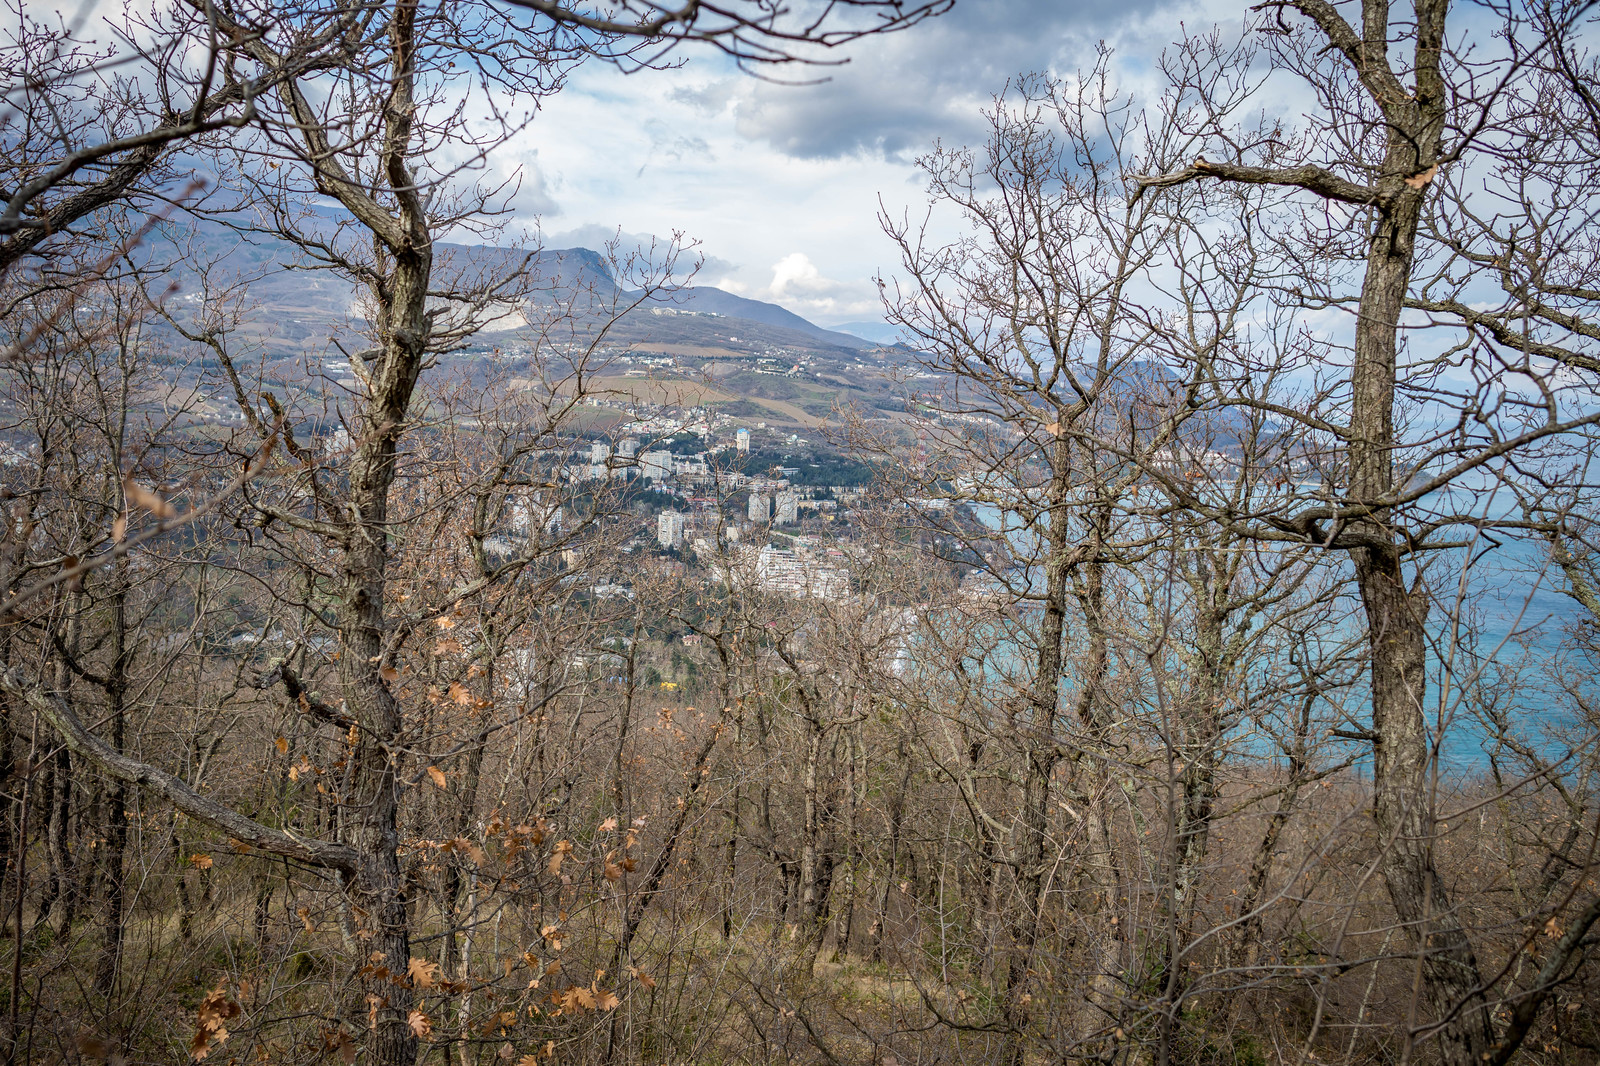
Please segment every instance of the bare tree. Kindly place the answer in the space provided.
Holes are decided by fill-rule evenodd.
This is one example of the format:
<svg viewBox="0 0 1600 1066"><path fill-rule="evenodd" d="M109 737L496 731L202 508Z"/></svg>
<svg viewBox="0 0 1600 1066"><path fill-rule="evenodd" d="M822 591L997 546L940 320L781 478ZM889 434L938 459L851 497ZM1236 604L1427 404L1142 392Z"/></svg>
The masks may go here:
<svg viewBox="0 0 1600 1066"><path fill-rule="evenodd" d="M1307 458L1319 452L1317 492L1262 508L1223 504L1167 475L1160 480L1184 503L1259 538L1296 540L1346 553L1365 611L1371 661L1373 812L1385 840L1382 874L1407 935L1421 955L1431 1022L1418 1022L1415 1037L1438 1035L1446 1061L1468 1064L1512 1053L1495 1035L1486 993L1492 982L1481 968L1459 905L1439 875L1433 844L1439 743L1428 720L1429 616L1435 601L1421 567L1428 549L1448 546L1459 529L1500 523L1473 506L1467 486L1482 472L1516 481L1524 466L1583 443L1592 420L1580 390L1525 360L1514 366L1461 331L1402 339L1406 310L1460 274L1417 275L1438 261L1426 224L1444 187L1466 181L1504 121L1517 112L1534 56L1550 54L1549 24L1510 18L1502 28L1503 51L1493 61L1473 59L1451 34L1448 4L1421 3L1402 16L1380 1L1353 5L1355 18L1334 4L1293 1L1270 5L1253 28L1263 52L1223 58L1199 48L1184 49L1167 65L1176 91L1192 109L1175 117L1204 137L1191 163L1139 179L1145 194L1203 181L1279 190L1277 215L1260 233L1302 277L1272 287L1287 307L1347 308L1353 315L1338 363L1317 375L1329 399L1319 407L1244 394L1237 386L1253 373L1247 361L1217 360L1203 372L1215 384L1205 402L1275 411L1308 437ZM1317 103L1303 123L1239 124L1238 100L1222 100L1202 81L1218 62L1231 63L1241 78L1261 66L1265 84L1299 82ZM1466 374L1444 372L1450 359L1466 359ZM1524 150L1538 142L1514 137Z"/></svg>

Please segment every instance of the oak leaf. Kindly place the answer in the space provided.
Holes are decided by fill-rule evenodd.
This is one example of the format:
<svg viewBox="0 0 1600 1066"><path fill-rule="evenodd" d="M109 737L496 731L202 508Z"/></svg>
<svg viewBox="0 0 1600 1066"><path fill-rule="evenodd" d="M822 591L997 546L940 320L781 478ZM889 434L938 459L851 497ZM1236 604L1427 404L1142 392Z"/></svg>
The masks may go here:
<svg viewBox="0 0 1600 1066"><path fill-rule="evenodd" d="M235 1003L228 999L223 985L219 983L202 1001L197 1010L197 1029L191 1043L191 1057L197 1061L205 1059L211 1050L225 1042L230 1036L225 1024L241 1013L241 1008Z"/></svg>
<svg viewBox="0 0 1600 1066"><path fill-rule="evenodd" d="M447 789L447 781L446 776L442 770L435 766L429 766L426 771L428 776L434 785L441 789Z"/></svg>
<svg viewBox="0 0 1600 1066"><path fill-rule="evenodd" d="M432 1030L432 1023L428 1016L419 1009L413 1009L408 1014L407 1023L413 1034L419 1039L427 1039Z"/></svg>
<svg viewBox="0 0 1600 1066"><path fill-rule="evenodd" d="M1404 179L1404 184L1413 189L1420 189L1427 185L1437 174L1439 169L1438 163Z"/></svg>
<svg viewBox="0 0 1600 1066"><path fill-rule="evenodd" d="M112 1053L112 1047L108 1042L89 1033L82 1033L77 1040L77 1047L80 1055L88 1058L101 1059L108 1059Z"/></svg>
<svg viewBox="0 0 1600 1066"><path fill-rule="evenodd" d="M412 956L409 961L407 969L407 974L416 988L425 989L433 987L440 969L439 963Z"/></svg>
<svg viewBox="0 0 1600 1066"><path fill-rule="evenodd" d="M126 475L123 480L124 495L130 506L142 508L161 518L175 517L177 513L175 509L164 497L140 485L132 479L131 475Z"/></svg>

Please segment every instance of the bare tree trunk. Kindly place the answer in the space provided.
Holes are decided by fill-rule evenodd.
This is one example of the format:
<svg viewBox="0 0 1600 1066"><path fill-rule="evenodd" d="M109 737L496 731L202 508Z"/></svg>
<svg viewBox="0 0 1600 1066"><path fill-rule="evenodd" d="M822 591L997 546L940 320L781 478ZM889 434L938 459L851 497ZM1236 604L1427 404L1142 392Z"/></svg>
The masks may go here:
<svg viewBox="0 0 1600 1066"><path fill-rule="evenodd" d="M1028 979L1041 922L1052 780L1059 756L1055 733L1060 694L1067 600L1072 562L1068 548L1073 518L1068 501L1072 455L1070 442L1062 435L1053 444L1053 477L1046 535L1044 617L1037 636L1035 674L1025 709L1027 718L1017 725L1022 752L1023 791L1011 859L1020 899L1010 923L1011 947L1003 1012L1007 1030L1000 1060L1007 1066L1020 1066L1025 1056L1025 1033L1030 1021Z"/></svg>
<svg viewBox="0 0 1600 1066"><path fill-rule="evenodd" d="M872 961L884 961L884 946L887 942L888 906L892 889L899 875L900 866L899 861L904 827L906 802L912 771L909 744L903 736L896 748L901 768L901 779L898 788L890 801L886 867L881 874L881 886L870 934L873 940L871 955Z"/></svg>
<svg viewBox="0 0 1600 1066"><path fill-rule="evenodd" d="M860 740L858 730L853 726L846 733L846 761L843 785L844 809L841 830L843 836L844 866L842 881L833 895L834 927L834 949L836 954L848 957L857 895L858 867L860 863L860 846L858 824L859 784L858 764L860 757Z"/></svg>
<svg viewBox="0 0 1600 1066"><path fill-rule="evenodd" d="M128 836L127 815L127 784L119 779L112 779L108 798L106 848L107 887L103 906L104 922L101 951L94 980L95 991L102 996L109 995L115 984L122 951L125 898L125 857ZM109 744L120 754L125 746L129 651L127 636L125 562L120 560L112 579L117 582L111 596L111 660L105 686L110 724Z"/></svg>
<svg viewBox="0 0 1600 1066"><path fill-rule="evenodd" d="M802 935L809 942L819 937L821 932L819 924L821 903L820 871L821 799L819 794L822 787L820 767L826 730L821 722L807 716L804 720L807 732L802 777L803 818L799 862L799 898L798 917Z"/></svg>
<svg viewBox="0 0 1600 1066"><path fill-rule="evenodd" d="M1440 1037L1446 1061L1463 1066L1480 1063L1494 1040L1476 957L1434 863L1431 782L1434 756L1425 721L1428 593L1419 580L1408 589L1389 508L1377 505L1369 518L1352 522L1353 562L1368 629L1373 726L1374 817L1386 843L1380 865L1398 916L1424 956L1425 987L1431 1006L1438 1017L1453 1016ZM1395 409L1399 324L1409 286L1425 190L1390 178L1394 190L1373 219L1356 327L1349 438L1351 497L1360 501L1381 501L1394 492ZM1437 163L1447 104L1440 65L1448 0L1420 0L1416 14L1416 103L1394 101L1384 108L1392 120L1384 171L1396 175L1414 174ZM1387 22L1387 5L1371 0L1364 4L1369 21Z"/></svg>

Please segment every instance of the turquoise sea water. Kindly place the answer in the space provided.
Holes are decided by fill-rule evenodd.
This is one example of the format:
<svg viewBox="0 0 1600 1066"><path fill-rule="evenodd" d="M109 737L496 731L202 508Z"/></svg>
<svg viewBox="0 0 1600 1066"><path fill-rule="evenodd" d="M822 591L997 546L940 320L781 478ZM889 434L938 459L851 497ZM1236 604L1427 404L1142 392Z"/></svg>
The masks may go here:
<svg viewBox="0 0 1600 1066"><path fill-rule="evenodd" d="M1582 726L1573 695L1588 683L1591 664L1572 634L1586 624L1586 611L1564 591L1566 577L1550 561L1546 542L1497 534L1476 536L1467 546L1428 553L1423 575L1433 603L1428 622L1431 643L1429 695L1424 713L1436 738L1442 768L1453 773L1472 773L1486 768L1492 755L1516 762L1494 736L1497 729L1508 729L1542 757L1559 759L1575 745L1589 743L1591 731ZM1346 583L1340 608L1326 635L1332 641L1358 634L1363 617L1353 585ZM1029 556L1017 519L992 507L973 508L982 522L999 532L1004 524L1019 559ZM1346 701L1347 728L1370 724L1370 705L1358 687ZM1005 673L1026 669L1025 656L1002 653ZM1340 553L1328 553L1328 565L1348 582L1348 567ZM1365 744L1351 740L1348 755L1361 757ZM1015 577L1030 584L1036 576L1024 570Z"/></svg>

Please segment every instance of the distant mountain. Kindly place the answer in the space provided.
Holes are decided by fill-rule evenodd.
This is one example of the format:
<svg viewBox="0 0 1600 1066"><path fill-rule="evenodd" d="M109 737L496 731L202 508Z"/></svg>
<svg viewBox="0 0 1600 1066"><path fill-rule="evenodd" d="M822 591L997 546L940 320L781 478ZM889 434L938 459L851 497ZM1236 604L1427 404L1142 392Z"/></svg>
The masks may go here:
<svg viewBox="0 0 1600 1066"><path fill-rule="evenodd" d="M738 296L714 287L697 286L684 288L665 295L658 301L664 306L700 312L707 312L794 330L812 337L831 346L858 349L875 347L871 341L849 333L825 329L779 306Z"/></svg>
<svg viewBox="0 0 1600 1066"><path fill-rule="evenodd" d="M249 277L249 298L258 310L249 316L260 327L270 326L271 348L313 346L361 309L356 290L331 272L294 267L295 251L287 242L256 234L245 237L214 222L201 222L171 245L149 248L152 259L172 258L183 300L197 300L201 286L195 262L213 262L212 279L228 274ZM653 297L611 329L616 342L640 345L667 344L744 349L761 344L856 353L876 346L872 340L848 333L825 329L777 305L735 295L714 287L692 285ZM597 322L614 306L639 299L640 292L619 287L608 258L593 249L581 248L539 250L527 264L534 278L532 302ZM435 246L435 278L490 276L521 266L530 254L522 249L440 243ZM694 314L664 315L649 312L669 310Z"/></svg>
<svg viewBox="0 0 1600 1066"><path fill-rule="evenodd" d="M855 336L874 343L886 345L902 342L904 330L900 327L879 321L858 321L846 323L833 327L836 331Z"/></svg>

